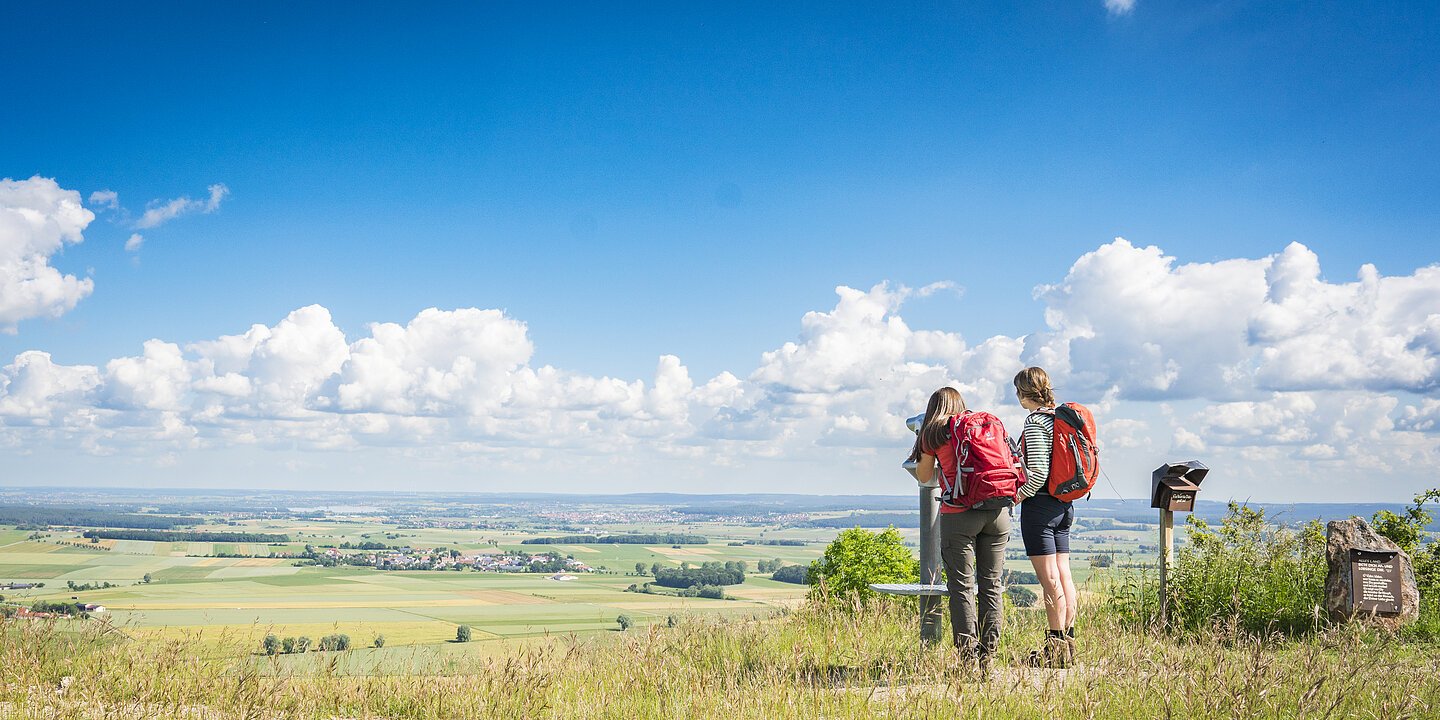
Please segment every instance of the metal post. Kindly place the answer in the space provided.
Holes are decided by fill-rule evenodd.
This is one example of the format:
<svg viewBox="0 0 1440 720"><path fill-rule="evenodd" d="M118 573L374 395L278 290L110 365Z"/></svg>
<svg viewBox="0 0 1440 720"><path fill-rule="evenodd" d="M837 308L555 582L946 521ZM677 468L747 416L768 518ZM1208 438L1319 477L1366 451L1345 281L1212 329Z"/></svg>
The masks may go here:
<svg viewBox="0 0 1440 720"><path fill-rule="evenodd" d="M1160 601L1159 619L1162 627L1166 627L1168 623L1168 606L1169 602L1168 583L1169 568L1173 562L1173 523L1174 513L1168 509L1160 509L1160 567L1159 571Z"/></svg>
<svg viewBox="0 0 1440 720"><path fill-rule="evenodd" d="M941 585L941 559L938 502L938 488L921 486L919 490L920 530L920 558L921 584ZM943 611L939 595L921 595L919 599L921 618L921 640L925 643L936 642L939 638L941 615Z"/></svg>

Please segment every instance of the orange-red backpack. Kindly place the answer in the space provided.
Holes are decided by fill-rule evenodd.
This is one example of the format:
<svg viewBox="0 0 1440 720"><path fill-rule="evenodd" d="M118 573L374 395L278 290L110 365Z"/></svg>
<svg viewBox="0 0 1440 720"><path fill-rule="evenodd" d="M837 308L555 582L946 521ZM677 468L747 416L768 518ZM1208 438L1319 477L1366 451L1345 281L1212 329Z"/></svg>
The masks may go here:
<svg viewBox="0 0 1440 720"><path fill-rule="evenodd" d="M1077 403L1064 403L1053 410L1054 420L1050 470L1047 482L1047 491L1054 497L1065 502L1071 502L1089 495L1099 477L1098 446L1096 440L1097 428L1092 414L1089 409Z"/></svg>

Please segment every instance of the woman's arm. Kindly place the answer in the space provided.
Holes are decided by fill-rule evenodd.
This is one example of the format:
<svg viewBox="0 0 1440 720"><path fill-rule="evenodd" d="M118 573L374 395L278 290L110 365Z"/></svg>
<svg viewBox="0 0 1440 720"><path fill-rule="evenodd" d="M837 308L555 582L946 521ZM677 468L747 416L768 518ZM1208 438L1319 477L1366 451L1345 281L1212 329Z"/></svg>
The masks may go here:
<svg viewBox="0 0 1440 720"><path fill-rule="evenodd" d="M936 468L936 460L935 456L929 454L921 453L917 461L916 476L919 483L924 484L928 484L934 479Z"/></svg>

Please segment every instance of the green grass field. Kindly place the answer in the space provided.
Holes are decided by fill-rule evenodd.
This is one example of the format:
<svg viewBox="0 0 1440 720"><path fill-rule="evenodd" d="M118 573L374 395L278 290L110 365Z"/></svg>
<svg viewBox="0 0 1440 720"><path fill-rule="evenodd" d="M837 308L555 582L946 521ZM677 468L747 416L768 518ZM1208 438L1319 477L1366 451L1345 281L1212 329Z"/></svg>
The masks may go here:
<svg viewBox="0 0 1440 720"><path fill-rule="evenodd" d="M362 518L336 522L265 520L242 523L235 531L289 535L291 542L280 545L120 540L88 541L77 532L47 531L41 540L28 540L29 533L0 528L0 582L45 582L43 589L6 593L12 602L77 599L107 606L112 624L137 640L192 640L215 643L222 637L256 644L267 634L317 637L334 633L347 633L358 647L368 646L376 635L385 635L387 647L373 654L378 660L402 654L411 659L421 646L442 654L487 653L481 646L566 634L592 636L615 630L617 615L628 614L638 626L666 622L670 616L744 618L795 606L807 589L752 573L743 584L727 587L727 601L625 592L627 587L650 579L635 574L636 564L670 566L742 560L753 570L762 559L808 565L839 530L719 523L674 524L617 523L590 530L597 534L673 532L706 535L706 545L522 544L525 539L555 534L523 529L406 529ZM215 557L219 554L299 553L306 545L335 546L348 542L418 547L451 547L466 552L559 552L603 571L560 582L542 574L459 571L396 572L354 567L297 567L293 559L260 557ZM1076 535L1075 576L1083 584L1090 573L1087 551L1131 551L1149 535L1129 528ZM473 627L474 640L462 648L450 643L459 624ZM117 585L112 589L71 591L69 582ZM806 545L744 545L745 541L806 540ZM1029 561L1011 557L1006 567L1029 572ZM901 535L913 544L918 540L918 529L904 528Z"/></svg>

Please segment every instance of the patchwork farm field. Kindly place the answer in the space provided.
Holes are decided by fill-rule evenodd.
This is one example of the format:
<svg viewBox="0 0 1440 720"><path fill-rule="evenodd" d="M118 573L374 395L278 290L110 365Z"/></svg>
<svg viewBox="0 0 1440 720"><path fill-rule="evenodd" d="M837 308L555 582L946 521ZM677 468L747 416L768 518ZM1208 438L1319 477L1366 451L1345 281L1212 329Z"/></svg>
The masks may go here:
<svg viewBox="0 0 1440 720"><path fill-rule="evenodd" d="M636 575L635 565L673 567L688 563L744 561L752 571L760 560L807 564L820 554L823 545L775 546L738 544L759 532L751 528L706 527L705 534L718 537L707 545L521 544L539 535L528 531L404 530L380 522L306 524L265 521L245 524L243 532L285 534L296 541L282 545L114 540L91 542L78 531L50 530L40 534L0 529L0 583L44 583L44 587L0 592L11 602L76 601L104 606L110 623L120 632L138 640L241 644L257 647L266 634L315 638L346 633L357 648L367 648L383 635L385 648L368 653L382 659L418 646L452 645L460 625L472 628L472 640L463 651L486 652L480 645L562 634L592 635L614 631L618 615L628 615L636 625L671 622L671 616L736 617L767 615L804 597L805 588L752 572L743 584L726 587L727 600L627 592L627 588L652 578ZM330 546L374 540L417 547L444 546L470 555L556 552L584 562L593 572L542 573L459 570L387 571L354 566L300 566L293 557L219 557L215 555L302 552L307 544ZM454 653L460 649L435 647L435 653Z"/></svg>
<svg viewBox="0 0 1440 720"><path fill-rule="evenodd" d="M353 649L350 653L299 653L270 658L275 667L344 666L357 672L399 672L465 657L499 655L518 645L570 634L602 642L616 636L622 614L635 626L769 617L804 600L806 586L772 580L769 567L809 565L844 527L898 527L905 541L918 549L918 521L911 498L860 500L838 507L825 498L802 500L816 507L781 512L751 498L740 498L733 506L687 514L664 502L634 503L625 497L557 512L552 501L456 504L417 495L401 507L338 512L302 511L250 506L270 499L179 498L189 505L166 516L142 512L139 527L172 528L161 532L106 526L0 526L0 594L9 608L57 602L104 606L90 622L102 622L134 642L198 644L226 654L257 654L265 637L310 638L312 651L323 636L347 635ZM1145 524L1102 519L1093 529L1077 524L1073 544L1076 581L1085 583L1096 555L1131 556L1154 534ZM656 586L652 593L634 591L655 580L654 570L706 563L744 564L744 582L723 586L723 600ZM1014 582L1038 591L1016 537L1006 558ZM544 572L495 571L508 559L544 557L559 558ZM119 518L105 505L81 506L105 518ZM605 536L647 535L624 542L598 542ZM105 498L116 506L143 507L133 499ZM381 568L381 556L403 558L401 565ZM460 627L470 628L470 642L455 642Z"/></svg>

